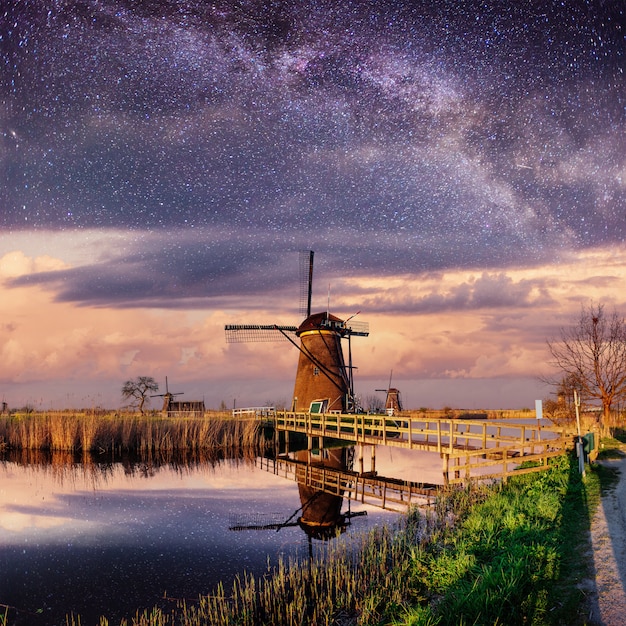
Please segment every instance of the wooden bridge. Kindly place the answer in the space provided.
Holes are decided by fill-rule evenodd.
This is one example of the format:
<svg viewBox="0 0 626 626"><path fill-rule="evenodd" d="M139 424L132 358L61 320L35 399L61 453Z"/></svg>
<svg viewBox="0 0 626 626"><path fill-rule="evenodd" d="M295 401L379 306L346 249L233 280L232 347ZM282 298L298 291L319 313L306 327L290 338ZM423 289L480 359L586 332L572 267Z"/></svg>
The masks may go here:
<svg viewBox="0 0 626 626"><path fill-rule="evenodd" d="M314 438L342 440L356 444L383 445L415 450L437 451L441 457L444 484L465 483L471 480L507 479L512 474L540 471L547 468L549 458L563 454L573 444L572 435L562 427L541 425L536 419L482 419L478 420L432 417L422 414L404 414L397 416L334 413L318 414L278 411L270 421L276 432L284 432L287 439L290 432L302 433L308 436L312 447Z"/></svg>

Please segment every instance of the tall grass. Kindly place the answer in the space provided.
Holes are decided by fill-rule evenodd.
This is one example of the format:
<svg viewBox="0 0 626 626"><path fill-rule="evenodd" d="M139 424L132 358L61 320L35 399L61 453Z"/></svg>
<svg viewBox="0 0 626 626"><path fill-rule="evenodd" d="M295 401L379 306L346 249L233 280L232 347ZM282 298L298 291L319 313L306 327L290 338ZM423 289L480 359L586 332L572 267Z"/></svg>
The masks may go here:
<svg viewBox="0 0 626 626"><path fill-rule="evenodd" d="M202 417L169 418L158 415L118 414L75 414L63 412L48 412L6 416L0 416L0 449L5 448L16 450L76 451L101 453L105 452L151 454L157 452L185 451L194 452L200 450L217 448L227 450L256 447L260 444L260 424L253 420L234 419L227 414L216 414L206 418Z"/></svg>
<svg viewBox="0 0 626 626"><path fill-rule="evenodd" d="M419 624L508 624L584 624L585 618L580 609L585 597L577 585L589 572L585 556L590 514L599 496L599 480L596 472L589 472L586 482L581 479L571 458L565 456L556 460L553 469L542 474L517 476L468 512L452 532L443 533L438 539L414 550L408 581L421 600L394 623Z"/></svg>

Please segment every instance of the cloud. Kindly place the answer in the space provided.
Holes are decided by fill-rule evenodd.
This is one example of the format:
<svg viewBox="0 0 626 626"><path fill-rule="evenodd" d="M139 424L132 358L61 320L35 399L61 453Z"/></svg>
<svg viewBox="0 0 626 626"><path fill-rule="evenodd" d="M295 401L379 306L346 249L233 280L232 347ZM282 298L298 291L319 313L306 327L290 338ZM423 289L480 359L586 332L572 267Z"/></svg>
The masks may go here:
<svg viewBox="0 0 626 626"><path fill-rule="evenodd" d="M38 284L51 292L57 301L96 306L199 309L232 304L241 307L254 307L260 298L272 297L282 303L280 307L298 308L298 251L308 244L301 235L293 239L289 246L278 246L270 237L250 237L217 229L195 229L191 232L180 229L162 233L147 233L138 238L129 232L122 239L94 245L95 254L73 266L66 263L41 260L28 266L24 259L19 273L8 277L4 284L10 289ZM387 247L375 238L347 248L341 245L341 232L319 231L315 259L314 282L318 302L324 299L325 288L330 282L339 297L347 278L403 275L414 276L451 266L449 256L456 255L454 267L466 261L476 266L483 264L483 251L474 252L468 245L467 257L453 249L445 250L445 242L433 242L434 247L441 246L441 259L421 259L425 244L415 243L411 233L396 237ZM449 294L434 293L422 297L419 303L405 304L419 309L430 306L477 306L488 297L487 290L494 281L501 281L495 286L504 305L505 292L513 290L512 299L523 297L534 287L521 281L518 285L506 284L506 277L485 272L483 277L470 285L459 285ZM371 306L384 301L384 290L367 302ZM508 264L520 258L502 252L502 261ZM533 264L545 260L539 251L529 262ZM500 255L492 255L488 265L496 265ZM549 259L554 251L544 251Z"/></svg>
<svg viewBox="0 0 626 626"><path fill-rule="evenodd" d="M67 265L63 262L46 255L33 258L27 257L21 250L14 250L3 255L0 259L0 279L4 279L15 280L22 276L28 276L34 274L63 270Z"/></svg>

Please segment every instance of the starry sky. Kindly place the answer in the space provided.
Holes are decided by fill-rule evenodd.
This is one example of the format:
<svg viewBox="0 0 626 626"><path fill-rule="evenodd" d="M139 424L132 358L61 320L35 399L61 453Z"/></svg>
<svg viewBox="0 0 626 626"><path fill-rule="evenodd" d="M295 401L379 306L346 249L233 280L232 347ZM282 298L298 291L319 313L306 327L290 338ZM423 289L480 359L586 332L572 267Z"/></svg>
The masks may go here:
<svg viewBox="0 0 626 626"><path fill-rule="evenodd" d="M364 399L387 385L391 370L408 406L522 407L549 393L536 378L549 359L545 341L574 320L589 300L626 311L626 40L626 11L621 1L377 1L9 0L0 11L0 175L0 400L39 407L119 406L122 381L138 375L154 375L164 390L165 376L190 399L204 397L208 406L290 402L298 352L282 344L225 344L224 323L300 323L298 250L315 249L313 308L370 322L370 337L353 340L357 391Z"/></svg>

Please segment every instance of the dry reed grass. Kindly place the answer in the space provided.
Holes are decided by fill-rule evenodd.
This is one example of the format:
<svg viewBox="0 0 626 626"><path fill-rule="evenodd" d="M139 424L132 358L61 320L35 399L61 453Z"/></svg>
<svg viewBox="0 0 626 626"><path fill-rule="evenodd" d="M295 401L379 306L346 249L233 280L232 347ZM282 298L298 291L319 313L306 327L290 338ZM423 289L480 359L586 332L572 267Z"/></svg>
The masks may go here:
<svg viewBox="0 0 626 626"><path fill-rule="evenodd" d="M142 455L178 451L194 452L210 449L233 450L258 447L261 442L261 424L255 420L234 419L228 414L215 413L205 417L182 417L171 418L158 415L119 414L115 413L103 415L61 412L45 412L0 417L0 448L16 450L44 450L48 451L138 453Z"/></svg>

